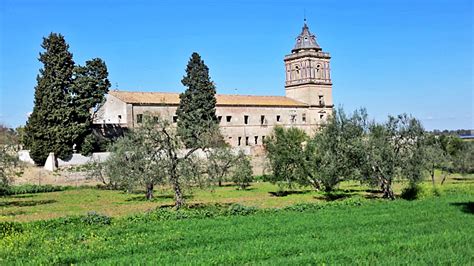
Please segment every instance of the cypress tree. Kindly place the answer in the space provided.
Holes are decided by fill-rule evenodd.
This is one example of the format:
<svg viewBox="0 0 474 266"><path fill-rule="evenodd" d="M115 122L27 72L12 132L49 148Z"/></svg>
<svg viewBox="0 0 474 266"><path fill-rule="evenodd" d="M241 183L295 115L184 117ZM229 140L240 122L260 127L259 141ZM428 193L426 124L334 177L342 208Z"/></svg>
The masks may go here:
<svg viewBox="0 0 474 266"><path fill-rule="evenodd" d="M108 74L107 67L104 61L99 58L94 58L94 59L87 61L85 66L76 66L74 69L74 81L72 87L72 92L73 96L72 101L75 110L73 119L78 123L79 128L78 137L74 142L78 145L78 149L84 154L89 154L94 151L94 145L97 145L97 138L99 138L92 133L93 116L98 109L105 101L105 94L109 91L110 85L108 78Z"/></svg>
<svg viewBox="0 0 474 266"><path fill-rule="evenodd" d="M216 136L215 132L218 130L218 123L215 112L216 98L215 99L216 90L214 85L209 76L209 70L198 53L193 53L188 63L186 70L186 76L183 77L182 84L187 87L184 93L180 94L180 103L176 113L178 118L177 125L178 134L183 140L187 148L198 148L210 142L209 137Z"/></svg>
<svg viewBox="0 0 474 266"><path fill-rule="evenodd" d="M68 50L69 47L64 38L61 34L51 33L47 38L43 38L42 48L46 51L40 53L39 60L44 65L37 77L37 86L35 87L34 106L33 111L29 118L25 129L29 142L30 155L37 165L43 165L50 151L54 152L58 158L65 158L71 154L73 142L77 137L78 124L71 120L73 110L71 107L71 88L74 65L73 56Z"/></svg>

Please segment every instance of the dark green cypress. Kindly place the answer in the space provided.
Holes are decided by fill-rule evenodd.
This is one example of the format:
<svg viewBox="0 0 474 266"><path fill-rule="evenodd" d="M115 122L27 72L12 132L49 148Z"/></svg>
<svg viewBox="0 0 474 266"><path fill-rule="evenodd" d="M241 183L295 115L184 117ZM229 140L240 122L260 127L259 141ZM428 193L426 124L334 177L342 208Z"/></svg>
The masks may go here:
<svg viewBox="0 0 474 266"><path fill-rule="evenodd" d="M180 94L180 104L176 112L178 118L177 127L178 133L183 140L187 148L194 148L201 147L209 142L209 136L215 135L214 133L218 127L218 123L215 112L216 98L215 99L216 90L214 85L209 76L209 70L198 53L193 53L188 63L186 70L186 76L183 77L182 84L187 87L184 93Z"/></svg>
<svg viewBox="0 0 474 266"><path fill-rule="evenodd" d="M71 107L71 88L74 65L73 56L68 50L69 47L64 38L61 34L51 33L47 38L43 38L42 48L46 50L40 54L39 60L44 65L37 77L37 86L35 87L34 106L33 111L28 120L25 130L29 140L30 155L37 165L43 165L49 153L53 152L60 158L65 158L71 154L73 142L77 137L77 125L71 119L73 110Z"/></svg>

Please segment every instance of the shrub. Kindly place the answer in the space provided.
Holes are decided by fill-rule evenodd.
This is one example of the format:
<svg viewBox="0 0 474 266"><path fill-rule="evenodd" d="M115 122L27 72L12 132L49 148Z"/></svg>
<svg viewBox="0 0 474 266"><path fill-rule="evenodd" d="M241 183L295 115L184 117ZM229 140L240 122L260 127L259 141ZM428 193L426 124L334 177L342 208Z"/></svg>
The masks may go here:
<svg viewBox="0 0 474 266"><path fill-rule="evenodd" d="M23 232L23 228L22 224L15 222L1 222L0 225L0 237L2 238L9 235L16 233L20 233Z"/></svg>
<svg viewBox="0 0 474 266"><path fill-rule="evenodd" d="M87 215L86 215L81 218L81 222L88 225L110 225L112 220L109 216L96 213L97 212L91 211L93 212L88 212Z"/></svg>
<svg viewBox="0 0 474 266"><path fill-rule="evenodd" d="M418 198L421 191L421 190L420 186L416 185L409 185L408 187L404 188L401 194L401 198L407 200L414 200Z"/></svg>
<svg viewBox="0 0 474 266"><path fill-rule="evenodd" d="M15 195L23 194L38 193L50 192L59 191L63 191L71 188L72 187L64 186L40 185L32 185L28 184L26 185L15 186L9 187L4 187L0 188L0 196Z"/></svg>

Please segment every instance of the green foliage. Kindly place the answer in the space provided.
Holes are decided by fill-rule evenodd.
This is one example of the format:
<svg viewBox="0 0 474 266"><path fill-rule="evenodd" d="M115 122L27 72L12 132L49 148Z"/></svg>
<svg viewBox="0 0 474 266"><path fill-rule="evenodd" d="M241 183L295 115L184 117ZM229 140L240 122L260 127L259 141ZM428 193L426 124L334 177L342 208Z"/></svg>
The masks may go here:
<svg viewBox="0 0 474 266"><path fill-rule="evenodd" d="M408 187L404 188L400 196L402 199L409 200L414 200L418 198L421 191L421 187L417 185L409 185Z"/></svg>
<svg viewBox="0 0 474 266"><path fill-rule="evenodd" d="M281 187L287 187L291 188L298 184L302 185L306 184L305 159L303 144L309 137L300 129L291 127L287 129L278 126L274 128L272 135L264 143L272 172L272 175L268 176L270 182L278 184Z"/></svg>
<svg viewBox="0 0 474 266"><path fill-rule="evenodd" d="M424 155L423 142L424 144L424 131L419 121L405 114L395 117L389 116L388 121L384 124L373 123L369 125L369 131L367 136L363 141L363 148L365 155L360 165L361 181L366 182L374 186L378 186L382 189L385 198L394 199L395 197L392 187L394 180L397 176L403 177L409 181L412 187L421 181L423 176L424 165L423 161Z"/></svg>
<svg viewBox="0 0 474 266"><path fill-rule="evenodd" d="M43 39L42 48L46 50L40 54L39 61L44 64L37 78L37 84L35 91L34 107L25 127L25 136L22 140L30 150L30 155L37 165L44 164L50 152L54 152L58 158L65 159L72 154L73 144L82 144L83 140L91 132L92 120L90 110L96 108L104 99L104 95L108 90L110 84L107 78L108 73L104 62L98 58L86 62L86 67L75 66L72 53L68 52L69 46L61 34L51 33L48 37Z"/></svg>
<svg viewBox="0 0 474 266"><path fill-rule="evenodd" d="M87 215L83 216L81 219L82 223L89 225L110 225L112 220L109 216L101 214L99 214L95 212L88 212Z"/></svg>
<svg viewBox="0 0 474 266"><path fill-rule="evenodd" d="M12 182L14 177L20 175L22 171L22 168L17 155L18 147L18 137L16 132L0 124L0 191L7 190Z"/></svg>
<svg viewBox="0 0 474 266"><path fill-rule="evenodd" d="M13 195L28 194L37 193L41 193L58 191L62 191L72 188L70 187L64 186L42 185L25 184L25 185L12 186L4 188L0 188L0 196Z"/></svg>
<svg viewBox="0 0 474 266"><path fill-rule="evenodd" d="M186 70L186 75L182 80L182 84L187 88L185 92L180 95L180 103L177 109L176 114L178 118L177 124L178 132L187 148L191 148L202 147L211 144L210 137L216 137L215 132L219 132L217 118L215 114L215 110L216 98L215 99L216 90L214 85L209 76L209 69L204 63L199 54L193 53L188 63ZM214 141L220 142L215 139Z"/></svg>
<svg viewBox="0 0 474 266"><path fill-rule="evenodd" d="M363 109L355 111L350 117L345 114L342 108L339 108L328 120L309 142L305 150L307 163L306 165L308 178L308 185L311 185L318 189L321 183L325 191L330 192L343 180L349 180L357 178L358 172L357 168L360 164L363 153L361 142L367 122L367 112Z"/></svg>
<svg viewBox="0 0 474 266"><path fill-rule="evenodd" d="M77 127L70 118L73 117L73 110L70 105L71 97L70 92L70 88L73 82L72 78L74 66L73 55L68 50L69 47L64 38L61 34L51 33L47 38L43 38L42 48L46 50L40 54L39 61L44 65L37 78L37 85L35 89L34 106L33 111L28 120L25 129L28 139L31 158L39 165L43 165L47 158L49 153L53 152L60 158L65 158L72 153L72 146L74 141L77 136Z"/></svg>
<svg viewBox="0 0 474 266"><path fill-rule="evenodd" d="M244 151L240 151L236 162L235 168L233 171L232 177L232 181L241 189L246 189L250 184L253 180L252 175L253 177L253 172L250 160L243 152Z"/></svg>
<svg viewBox="0 0 474 266"><path fill-rule="evenodd" d="M92 129L93 117L96 112L105 101L105 96L108 92L110 87L110 83L108 79L108 71L105 62L98 58L94 58L94 59L87 61L85 66L75 66L74 71L74 81L71 89L73 96L72 101L72 105L74 109L74 119L79 126L79 135L75 142L82 154L87 155L101 148L100 140L93 134Z"/></svg>
<svg viewBox="0 0 474 266"><path fill-rule="evenodd" d="M21 223L13 222L0 222L0 239L14 234L18 234L23 232L23 227Z"/></svg>
<svg viewBox="0 0 474 266"><path fill-rule="evenodd" d="M207 150L207 173L211 182L217 185L221 187L223 182L227 181L228 177L231 172L232 167L233 167L238 159L229 147L223 146L221 147L217 147Z"/></svg>

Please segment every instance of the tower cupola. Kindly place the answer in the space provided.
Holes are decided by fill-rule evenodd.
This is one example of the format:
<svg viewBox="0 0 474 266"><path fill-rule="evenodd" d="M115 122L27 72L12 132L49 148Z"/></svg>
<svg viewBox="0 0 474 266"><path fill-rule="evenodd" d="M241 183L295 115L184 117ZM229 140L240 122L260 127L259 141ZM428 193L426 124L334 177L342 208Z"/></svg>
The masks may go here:
<svg viewBox="0 0 474 266"><path fill-rule="evenodd" d="M292 51L293 52L297 52L301 50L307 50L311 49L316 51L320 51L322 50L318 44L316 40L316 36L310 32L305 19L304 22L304 26L302 27L302 31L298 36L296 39L296 43Z"/></svg>

